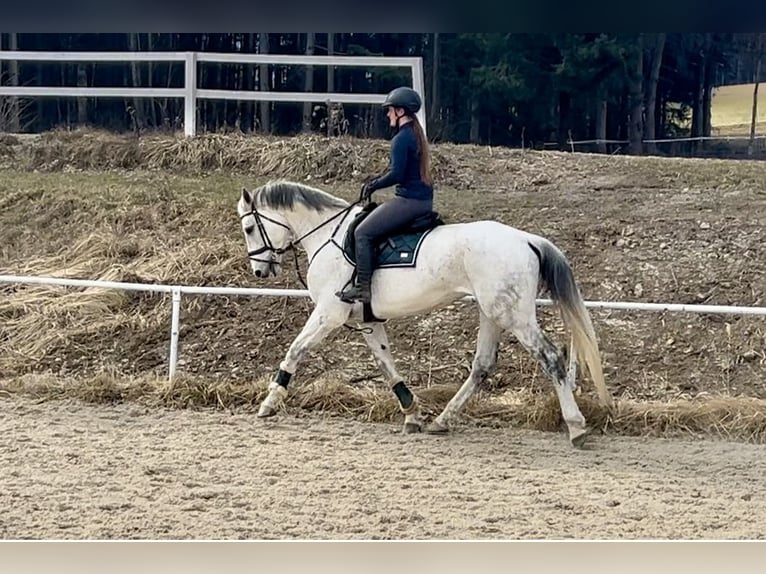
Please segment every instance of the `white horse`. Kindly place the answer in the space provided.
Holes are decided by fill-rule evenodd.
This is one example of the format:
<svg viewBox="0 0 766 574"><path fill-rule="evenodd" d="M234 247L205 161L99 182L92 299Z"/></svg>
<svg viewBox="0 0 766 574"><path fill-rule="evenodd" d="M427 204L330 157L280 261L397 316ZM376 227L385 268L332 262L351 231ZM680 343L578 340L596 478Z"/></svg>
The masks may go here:
<svg viewBox="0 0 766 574"><path fill-rule="evenodd" d="M586 365L604 407L612 407L612 398L604 383L600 355L592 324L565 256L549 240L491 220L439 225L421 243L416 267L376 269L373 274L371 308L377 319L386 320L422 313L469 295L479 304L480 323L476 351L470 375L444 409L424 430L433 433L448 433L451 422L495 366L500 336L509 331L534 356L554 383L564 421L568 427L571 444L581 447L590 431L573 395L576 388L573 363L568 373L561 353L541 330L536 320L536 295L541 281L549 290L571 332L570 357ZM303 358L334 330L350 321L363 324L362 303L344 304L336 295L349 281L354 268L343 255L342 247L348 225L362 207L312 187L285 181L267 183L253 192L243 189L237 207L253 272L257 278L279 274L283 254L300 244L307 253L309 264L305 281L315 308L298 336L293 340L259 410L258 417L275 416L286 396L288 383ZM369 348L396 395L405 418L404 432L420 432L425 424L417 400L397 370L382 322L367 322L362 331Z"/></svg>

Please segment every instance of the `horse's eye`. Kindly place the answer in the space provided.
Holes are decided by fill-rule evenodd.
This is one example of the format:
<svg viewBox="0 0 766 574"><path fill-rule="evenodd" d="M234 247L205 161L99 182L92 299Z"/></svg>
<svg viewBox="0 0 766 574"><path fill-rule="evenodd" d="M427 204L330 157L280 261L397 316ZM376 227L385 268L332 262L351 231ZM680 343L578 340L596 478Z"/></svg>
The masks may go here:
<svg viewBox="0 0 766 574"><path fill-rule="evenodd" d="M249 226L245 228L245 233L249 235L250 234L253 232L255 227L253 226Z"/></svg>

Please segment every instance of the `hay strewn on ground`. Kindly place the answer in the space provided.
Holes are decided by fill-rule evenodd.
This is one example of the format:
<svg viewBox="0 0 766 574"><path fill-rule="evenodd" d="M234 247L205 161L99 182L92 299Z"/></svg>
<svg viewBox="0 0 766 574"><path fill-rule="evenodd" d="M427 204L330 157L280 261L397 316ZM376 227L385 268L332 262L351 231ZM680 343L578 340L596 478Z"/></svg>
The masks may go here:
<svg viewBox="0 0 766 574"><path fill-rule="evenodd" d="M0 164L6 167L0 186L0 273L202 285L253 285L233 204L240 189L279 176L309 182L349 199L354 197L363 178L384 168L387 155L386 142L301 137L284 140L236 135L210 135L190 140L168 136L135 137L85 132L55 132L34 138L3 137L0 141ZM750 305L763 305L766 270L766 165L756 162L618 157L532 152L471 146L433 146L438 186L437 209L450 221L493 218L552 238L569 256L586 299ZM622 405L633 405L613 421L605 421L593 410L589 385L580 400L587 415L606 428L698 432L761 439L759 401L766 398L766 328L761 318L593 311L609 386ZM139 293L0 284L0 381L49 374L66 379L93 381L117 372L120 380L157 380L167 372L169 297ZM271 375L309 312L308 301L271 298L186 297L183 301L179 371L194 380L189 396L203 396L202 405L218 404L218 396L236 404L255 401L252 381ZM478 323L472 306L458 303L431 314L389 324L388 329L399 368L418 393L438 404L464 379L471 362ZM336 400L335 411L361 417L396 416L395 404L359 335L341 330L300 368L300 389L321 380L374 382L377 387L359 386L348 396L336 390L335 397L305 397L305 408L316 408L315 400ZM487 425L494 421L553 428L559 423L538 406L555 400L549 382L523 350L510 339L502 344L498 367L471 416ZM539 312L545 329L560 343L566 340L556 312L545 307ZM289 264L283 277L256 284L278 287L301 287ZM511 413L497 401L520 393L535 397ZM131 384L124 399L157 392L151 386ZM186 406L179 386L167 398L167 405ZM114 384L93 389L95 399L113 396Z"/></svg>
<svg viewBox="0 0 766 574"><path fill-rule="evenodd" d="M181 376L172 382L150 377L126 378L104 373L94 378L65 379L48 375L29 375L0 383L0 394L20 393L42 399L77 399L85 402L105 404L129 401L153 407L207 409L254 412L267 392L268 379L264 378L250 384L211 381L203 377ZM602 408L595 399L579 397L581 408L589 423L598 432L617 433L629 436L682 436L711 437L755 443L766 443L766 400L725 397L653 402L619 401L611 414ZM333 379L321 378L292 389L285 406L289 411L299 410L348 417L367 422L399 422L403 420L394 395L382 385L349 385ZM562 431L564 427L557 401L554 396L521 390L498 396L482 393L469 402L459 424L502 425L541 431ZM439 385L417 391L425 415L430 418L441 411L457 389L455 385Z"/></svg>

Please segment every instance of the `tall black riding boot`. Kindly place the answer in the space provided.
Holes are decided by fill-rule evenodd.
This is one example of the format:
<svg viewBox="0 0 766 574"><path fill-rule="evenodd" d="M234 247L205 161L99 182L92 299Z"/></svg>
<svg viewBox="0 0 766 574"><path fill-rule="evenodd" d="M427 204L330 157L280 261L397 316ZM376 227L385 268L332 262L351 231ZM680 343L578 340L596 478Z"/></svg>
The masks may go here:
<svg viewBox="0 0 766 574"><path fill-rule="evenodd" d="M355 247L356 255L356 284L337 294L342 301L349 303L357 302L369 303L371 298L371 282L374 251L374 247L372 243L364 238L357 238Z"/></svg>

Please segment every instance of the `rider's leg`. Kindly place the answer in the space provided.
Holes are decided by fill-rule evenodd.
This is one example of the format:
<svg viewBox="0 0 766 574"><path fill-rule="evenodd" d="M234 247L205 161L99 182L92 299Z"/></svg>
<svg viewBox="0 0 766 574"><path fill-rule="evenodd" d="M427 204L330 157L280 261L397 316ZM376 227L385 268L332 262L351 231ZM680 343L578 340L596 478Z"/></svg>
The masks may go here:
<svg viewBox="0 0 766 574"><path fill-rule="evenodd" d="M417 200L396 196L371 212L355 230L356 261L357 273L356 284L339 294L340 298L347 302L360 301L369 303L371 296L370 290L374 253L374 248L376 241L393 231L406 225L416 218L431 212L433 204L432 200Z"/></svg>

